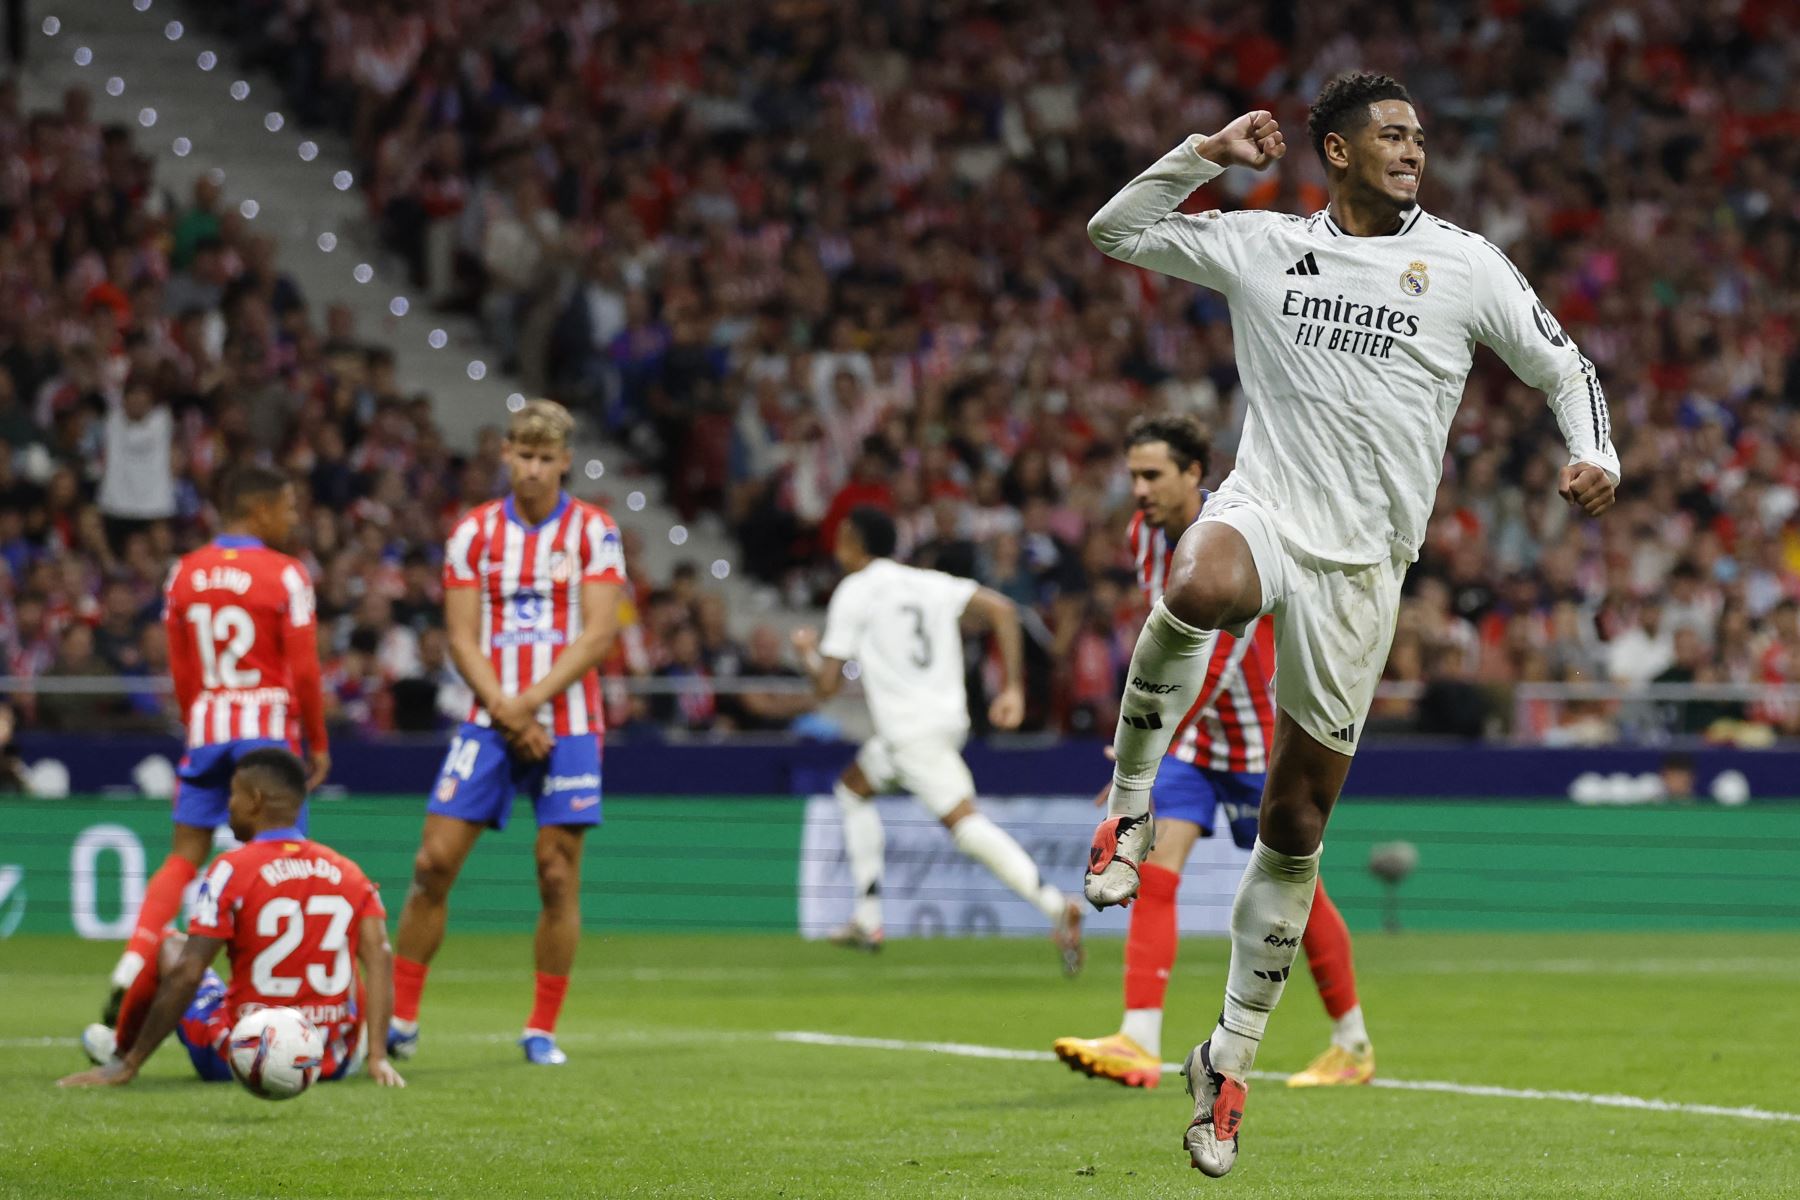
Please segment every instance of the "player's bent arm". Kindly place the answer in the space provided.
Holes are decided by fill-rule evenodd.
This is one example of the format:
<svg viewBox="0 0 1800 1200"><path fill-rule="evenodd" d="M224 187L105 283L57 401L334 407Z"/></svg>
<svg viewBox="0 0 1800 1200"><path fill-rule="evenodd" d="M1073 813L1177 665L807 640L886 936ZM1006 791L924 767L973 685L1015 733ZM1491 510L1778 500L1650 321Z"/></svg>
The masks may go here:
<svg viewBox="0 0 1800 1200"><path fill-rule="evenodd" d="M1011 600L986 586L977 589L965 608L965 615L973 616L994 634L1000 651L1004 677L1003 690L1023 689L1022 632L1016 608Z"/></svg>
<svg viewBox="0 0 1800 1200"><path fill-rule="evenodd" d="M791 640L817 696L822 699L829 699L839 691L843 678L843 669L845 660L823 655L819 649L819 636L816 630L808 627L794 631Z"/></svg>
<svg viewBox="0 0 1800 1200"><path fill-rule="evenodd" d="M527 714L532 713L597 668L605 658L617 634L620 585L609 581L585 580L582 585L580 602L585 623L581 633L555 658L546 674L519 696L519 703Z"/></svg>
<svg viewBox="0 0 1800 1200"><path fill-rule="evenodd" d="M380 916L370 915L362 918L359 931L358 958L367 1000L366 1061L369 1078L383 1086L405 1087L404 1081L388 1060L386 1050L386 1032L393 1014L393 956L384 920Z"/></svg>
<svg viewBox="0 0 1800 1200"><path fill-rule="evenodd" d="M226 942L222 939L190 934L180 956L163 976L134 1042L123 1056L104 1066L61 1080L62 1086L116 1085L128 1083L137 1075L146 1061L176 1027L183 1013L192 1002L204 974Z"/></svg>
<svg viewBox="0 0 1800 1200"><path fill-rule="evenodd" d="M1519 379L1545 393L1569 451L1569 465L1590 464L1601 469L1611 484L1619 482L1620 463L1610 437L1610 413L1595 368L1539 299L1521 272L1496 248L1479 239L1469 249L1472 281L1471 308L1476 339L1494 349Z"/></svg>
<svg viewBox="0 0 1800 1200"><path fill-rule="evenodd" d="M505 698L498 676L480 646L480 594L474 587L446 587L444 600L446 628L452 660L458 672L474 693L478 702L491 713Z"/></svg>
<svg viewBox="0 0 1800 1200"><path fill-rule="evenodd" d="M1088 235L1095 246L1108 256L1206 286L1223 287L1229 271L1228 223L1221 213L1190 215L1174 211L1198 188L1219 175L1225 168L1199 155L1197 148L1207 140L1197 135L1182 142L1113 196L1088 222Z"/></svg>

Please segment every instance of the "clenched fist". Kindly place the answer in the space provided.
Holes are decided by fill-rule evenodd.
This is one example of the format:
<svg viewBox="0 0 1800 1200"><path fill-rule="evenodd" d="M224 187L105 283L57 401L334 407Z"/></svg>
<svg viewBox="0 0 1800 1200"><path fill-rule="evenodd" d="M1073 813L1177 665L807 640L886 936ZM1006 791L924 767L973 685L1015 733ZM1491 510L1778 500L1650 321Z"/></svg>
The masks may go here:
<svg viewBox="0 0 1800 1200"><path fill-rule="evenodd" d="M1594 464L1579 462L1563 467L1559 475L1558 491L1564 500L1590 516L1600 516L1615 504L1615 485L1605 470Z"/></svg>

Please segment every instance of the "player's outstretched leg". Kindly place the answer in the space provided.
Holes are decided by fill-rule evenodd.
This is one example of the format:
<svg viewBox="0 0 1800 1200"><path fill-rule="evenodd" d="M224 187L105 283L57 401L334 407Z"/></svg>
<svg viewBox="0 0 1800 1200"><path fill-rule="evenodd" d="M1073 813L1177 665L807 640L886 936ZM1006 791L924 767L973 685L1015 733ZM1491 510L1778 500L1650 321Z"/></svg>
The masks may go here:
<svg viewBox="0 0 1800 1200"><path fill-rule="evenodd" d="M536 847L537 873L542 908L534 946L536 969L534 1005L519 1042L528 1061L540 1065L563 1065L568 1057L556 1044L555 1029L566 992L580 933L579 879L584 825L546 825L539 829Z"/></svg>
<svg viewBox="0 0 1800 1200"><path fill-rule="evenodd" d="M484 827L469 820L432 813L427 815L415 861L414 878L402 911L395 940L394 1013L387 1035L388 1053L394 1059L411 1059L417 1051L419 1035L418 1015L429 963L443 941L447 920L447 901L452 885Z"/></svg>
<svg viewBox="0 0 1800 1200"><path fill-rule="evenodd" d="M885 836L881 820L872 798L872 789L859 768L853 765L834 786L834 794L840 805L845 849L856 893L854 913L851 921L829 936L831 944L878 953L884 941L881 888L884 868Z"/></svg>
<svg viewBox="0 0 1800 1200"><path fill-rule="evenodd" d="M1343 918L1326 893L1320 879L1301 944L1316 986L1333 1025L1330 1045L1303 1070L1286 1080L1289 1087L1339 1086L1365 1084L1375 1076L1375 1059L1358 1000L1349 930Z"/></svg>
<svg viewBox="0 0 1800 1200"><path fill-rule="evenodd" d="M1057 888L1043 881L1035 863L1019 843L965 799L940 818L949 831L957 850L988 868L999 880L1045 915L1052 923L1052 938L1058 946L1064 973L1071 977L1080 972L1085 956L1082 940L1082 915L1078 904Z"/></svg>

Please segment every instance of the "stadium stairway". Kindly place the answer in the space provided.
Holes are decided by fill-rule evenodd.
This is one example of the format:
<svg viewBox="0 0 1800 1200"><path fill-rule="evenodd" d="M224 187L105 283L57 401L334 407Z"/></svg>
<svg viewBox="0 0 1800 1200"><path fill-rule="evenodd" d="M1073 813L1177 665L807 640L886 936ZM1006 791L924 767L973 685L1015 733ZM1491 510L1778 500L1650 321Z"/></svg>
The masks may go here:
<svg viewBox="0 0 1800 1200"><path fill-rule="evenodd" d="M299 285L318 315L330 303L349 306L360 338L392 346L404 388L432 395L441 428L452 446L469 447L481 427L505 421L507 400L521 385L498 371L474 321L463 316L434 314L413 295L401 261L378 245L345 139L330 131L306 130L288 115L274 80L237 69L230 47L205 31L176 0L41 0L31 6L27 64L19 79L26 108L58 107L65 88L83 85L93 97L95 120L131 126L143 151L155 156L158 181L185 205L201 172L219 171L227 205L249 216L254 228L279 239L281 265ZM735 569L737 550L721 527L711 520L677 532L677 514L662 501L660 480L637 470L624 447L585 434L577 448L572 491L608 498L619 521L643 535L645 565L662 580L678 561L693 560L704 571L721 560ZM787 625L772 593L754 586L736 570L719 583L740 626L766 617ZM642 496L642 508L630 509L634 492ZM317 149L303 158L308 141Z"/></svg>

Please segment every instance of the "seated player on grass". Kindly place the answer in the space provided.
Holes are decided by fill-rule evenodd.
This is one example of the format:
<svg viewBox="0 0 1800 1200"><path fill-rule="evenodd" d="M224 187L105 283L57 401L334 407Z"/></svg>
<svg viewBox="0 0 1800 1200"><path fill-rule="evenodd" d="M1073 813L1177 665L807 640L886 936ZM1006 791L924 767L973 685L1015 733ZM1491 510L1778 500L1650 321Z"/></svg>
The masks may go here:
<svg viewBox="0 0 1800 1200"><path fill-rule="evenodd" d="M324 1033L326 1048L320 1079L335 1080L349 1075L366 1041L368 1075L382 1086L405 1086L387 1057L384 1037L367 1038L364 1019L376 1031L384 1030L392 1009L392 959L379 892L356 864L294 828L306 793L307 772L296 755L268 747L244 754L230 782L229 826L247 844L217 859L201 883L187 936L169 931L125 995L116 1030L94 1024L84 1033L83 1046L98 1066L60 1080L62 1087L128 1084L172 1031L186 1047L202 1080L231 1080L225 1043L239 1018L264 1007L291 1006L306 1015ZM229 946L231 978L227 985L210 968L218 952Z"/></svg>

